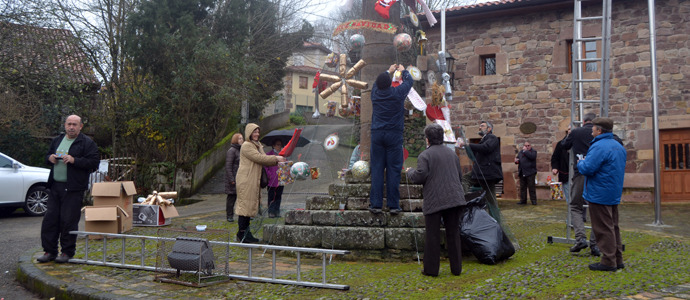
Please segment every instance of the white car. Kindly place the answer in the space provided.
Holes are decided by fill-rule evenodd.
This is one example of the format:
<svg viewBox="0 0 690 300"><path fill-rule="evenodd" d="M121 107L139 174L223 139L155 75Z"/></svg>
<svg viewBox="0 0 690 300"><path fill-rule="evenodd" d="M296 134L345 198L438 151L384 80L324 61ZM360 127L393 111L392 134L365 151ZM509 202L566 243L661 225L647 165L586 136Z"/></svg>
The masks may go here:
<svg viewBox="0 0 690 300"><path fill-rule="evenodd" d="M49 192L46 187L49 176L50 170L46 168L33 167L25 165L10 157L0 152L0 214L10 214L18 208L23 208L26 213L33 216L39 216L45 214L47 207Z"/></svg>

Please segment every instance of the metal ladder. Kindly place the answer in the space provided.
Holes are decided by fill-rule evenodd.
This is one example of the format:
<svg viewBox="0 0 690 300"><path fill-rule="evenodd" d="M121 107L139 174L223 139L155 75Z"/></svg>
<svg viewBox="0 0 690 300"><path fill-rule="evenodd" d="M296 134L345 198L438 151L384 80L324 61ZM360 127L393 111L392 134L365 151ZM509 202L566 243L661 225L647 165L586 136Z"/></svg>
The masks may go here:
<svg viewBox="0 0 690 300"><path fill-rule="evenodd" d="M611 49L611 16L612 0L602 0L601 15L597 16L583 16L582 8L584 0L574 0L574 30L572 48L572 67L571 110L570 116L572 127L582 126L585 112L585 108L592 108L599 106L600 116L608 117L609 104L610 70L609 65ZM571 217L569 209L570 204L567 200L566 225L566 238L549 236L547 239L548 243L560 243L575 244L575 239L571 237ZM597 37L583 37L583 25L601 22L601 35ZM598 79L587 79L584 75L589 64L596 64L596 71L600 75ZM585 57L585 46L592 43L602 50L596 52L598 57ZM569 181L572 182L575 160L574 154L570 150L569 165ZM593 93L586 92L599 85L599 99L591 99ZM585 229L592 229L589 225Z"/></svg>
<svg viewBox="0 0 690 300"><path fill-rule="evenodd" d="M339 250L315 248L295 247L260 244L250 244L216 241L209 241L210 244L224 247L228 253L231 247L245 248L248 252L247 263L247 275L230 274L227 268L230 255L226 254L228 260L222 265L226 266L224 271L213 275L223 276L231 279L258 282L344 290L350 290L348 285L328 283L326 275L327 257L334 255L345 255L351 252L347 250ZM146 261L146 244L162 241L173 243L176 239L172 238L121 234L80 231L70 231L70 234L75 234L84 238L84 258L72 258L68 262L101 266L171 273L176 270L170 268L163 268ZM278 278L276 273L277 269L276 260L277 251L288 251L296 254L296 280ZM321 281L308 281L303 279L301 268L302 264L301 253L311 253L321 256ZM252 256L254 251L267 250L271 252L271 277L263 277L257 276L252 272L256 269L255 262ZM95 243L101 244L99 249L91 249L90 236L98 236L101 240ZM111 253L107 252L109 242L120 244L118 248ZM139 264L127 263L126 258L139 256ZM92 251L101 253L99 258L92 258ZM135 240L140 242L128 244L126 240ZM119 254L114 253L119 251Z"/></svg>

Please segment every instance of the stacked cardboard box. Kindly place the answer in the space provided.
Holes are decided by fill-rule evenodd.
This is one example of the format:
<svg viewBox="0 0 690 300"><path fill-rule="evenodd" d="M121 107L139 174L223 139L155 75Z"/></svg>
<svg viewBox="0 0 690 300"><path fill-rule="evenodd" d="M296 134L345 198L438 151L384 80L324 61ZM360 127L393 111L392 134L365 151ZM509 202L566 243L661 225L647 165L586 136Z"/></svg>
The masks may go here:
<svg viewBox="0 0 690 300"><path fill-rule="evenodd" d="M133 225L132 219L133 213L133 195L137 193L133 181L123 181L121 182L102 182L93 184L91 193L94 201L94 206L85 207L85 230L91 232L116 233L122 233L131 229Z"/></svg>

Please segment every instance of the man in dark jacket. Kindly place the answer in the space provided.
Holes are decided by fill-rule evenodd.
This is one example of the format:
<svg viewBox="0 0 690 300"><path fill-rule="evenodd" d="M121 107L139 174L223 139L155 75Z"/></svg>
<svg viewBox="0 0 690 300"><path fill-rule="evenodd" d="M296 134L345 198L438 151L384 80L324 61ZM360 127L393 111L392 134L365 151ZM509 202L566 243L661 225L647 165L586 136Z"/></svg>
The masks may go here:
<svg viewBox="0 0 690 300"><path fill-rule="evenodd" d="M456 276L461 274L462 268L461 242L459 232L460 221L462 208L466 203L461 181L462 175L461 166L458 158L454 151L443 145L444 130L439 124L430 124L425 129L425 135L428 148L421 153L418 158L417 169L408 168L406 173L409 180L414 183L423 185L423 211L426 227L424 254L424 266L423 275L438 276L439 271L440 243L440 228L441 220L443 218L446 235L446 241L450 263L451 273Z"/></svg>
<svg viewBox="0 0 690 300"><path fill-rule="evenodd" d="M478 144L467 144L475 158L475 162L472 170L471 179L482 187L486 192L484 198L485 203L489 205L489 212L495 220L501 223L501 218L498 212L498 207L496 199L495 185L503 179L500 151L500 140L492 133L493 129L493 125L489 122L482 120L479 126L480 131L478 133L482 138ZM466 146L461 139L458 143L458 147Z"/></svg>
<svg viewBox="0 0 690 300"><path fill-rule="evenodd" d="M622 256L622 245L618 222L619 218L618 209L622 194L626 162L627 157L625 148L612 135L613 120L608 118L597 118L592 121L593 125L592 135L594 138L585 158L578 161L577 165L578 169L586 178L584 197L590 204L590 213L593 231L596 235L602 256L600 263L589 264L590 270L601 271L613 271L624 268Z"/></svg>
<svg viewBox="0 0 690 300"><path fill-rule="evenodd" d="M88 189L89 175L99 167L99 156L97 146L91 139L80 133L83 126L81 118L76 115L71 115L66 118L64 126L66 133L54 138L46 157L46 162L52 166L48 180L47 186L50 190L47 206L41 229L41 238L44 255L40 256L36 261L43 263L55 260L58 263L65 263L75 255L77 236L68 232L78 230L78 224L80 219L82 202L84 191ZM60 242L61 253L58 257L58 241Z"/></svg>
<svg viewBox="0 0 690 300"><path fill-rule="evenodd" d="M554 176L558 175L557 179L561 184L562 190L566 199L566 203L570 203L570 194L569 171L569 152L563 147L562 143L565 139L570 133L570 126L569 126L563 139L555 144L554 150L551 159L551 163L552 173Z"/></svg>
<svg viewBox="0 0 690 300"><path fill-rule="evenodd" d="M372 88L371 95L372 107L371 142L370 156L371 162L371 174L370 211L376 214L381 213L383 202L384 170L386 175L386 185L387 205L391 214L398 214L401 210L399 204L399 186L403 161L403 143L404 115L406 111L404 107L404 102L413 84L413 80L409 72L405 70L403 66L394 64L390 66L388 71L380 74ZM394 72L396 68L402 73L402 84L396 87L391 87L390 73Z"/></svg>
<svg viewBox="0 0 690 300"><path fill-rule="evenodd" d="M535 179L537 172L536 163L537 151L532 148L530 142L524 142L522 150L517 154L516 162L518 165L518 173L520 180L520 194L521 200L517 203L522 205L526 204L527 196L527 191L529 188L529 195L532 205L536 205L537 201L535 185Z"/></svg>
<svg viewBox="0 0 690 300"><path fill-rule="evenodd" d="M571 200L569 209L571 216L571 221L575 234L576 244L570 248L570 252L578 252L587 247L585 226L583 221L585 212L585 200L582 195L584 186L584 178L578 170L577 166L574 166L574 172L571 183ZM586 113L583 119L583 126L572 130L570 134L561 142L563 147L567 150L571 150L575 158L583 157L587 154L592 138L592 120L597 116L592 113ZM592 255L599 256L600 252L597 246L594 232L591 232L589 245Z"/></svg>

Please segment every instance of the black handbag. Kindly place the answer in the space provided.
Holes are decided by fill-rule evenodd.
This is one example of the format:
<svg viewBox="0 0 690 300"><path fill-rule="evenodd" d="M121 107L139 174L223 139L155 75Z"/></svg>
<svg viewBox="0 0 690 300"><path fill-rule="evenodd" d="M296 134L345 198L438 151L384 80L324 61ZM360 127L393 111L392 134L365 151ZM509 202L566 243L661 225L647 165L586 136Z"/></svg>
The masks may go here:
<svg viewBox="0 0 690 300"><path fill-rule="evenodd" d="M268 178L266 170L264 167L261 167L261 172L260 187L262 188L266 188L268 185Z"/></svg>

